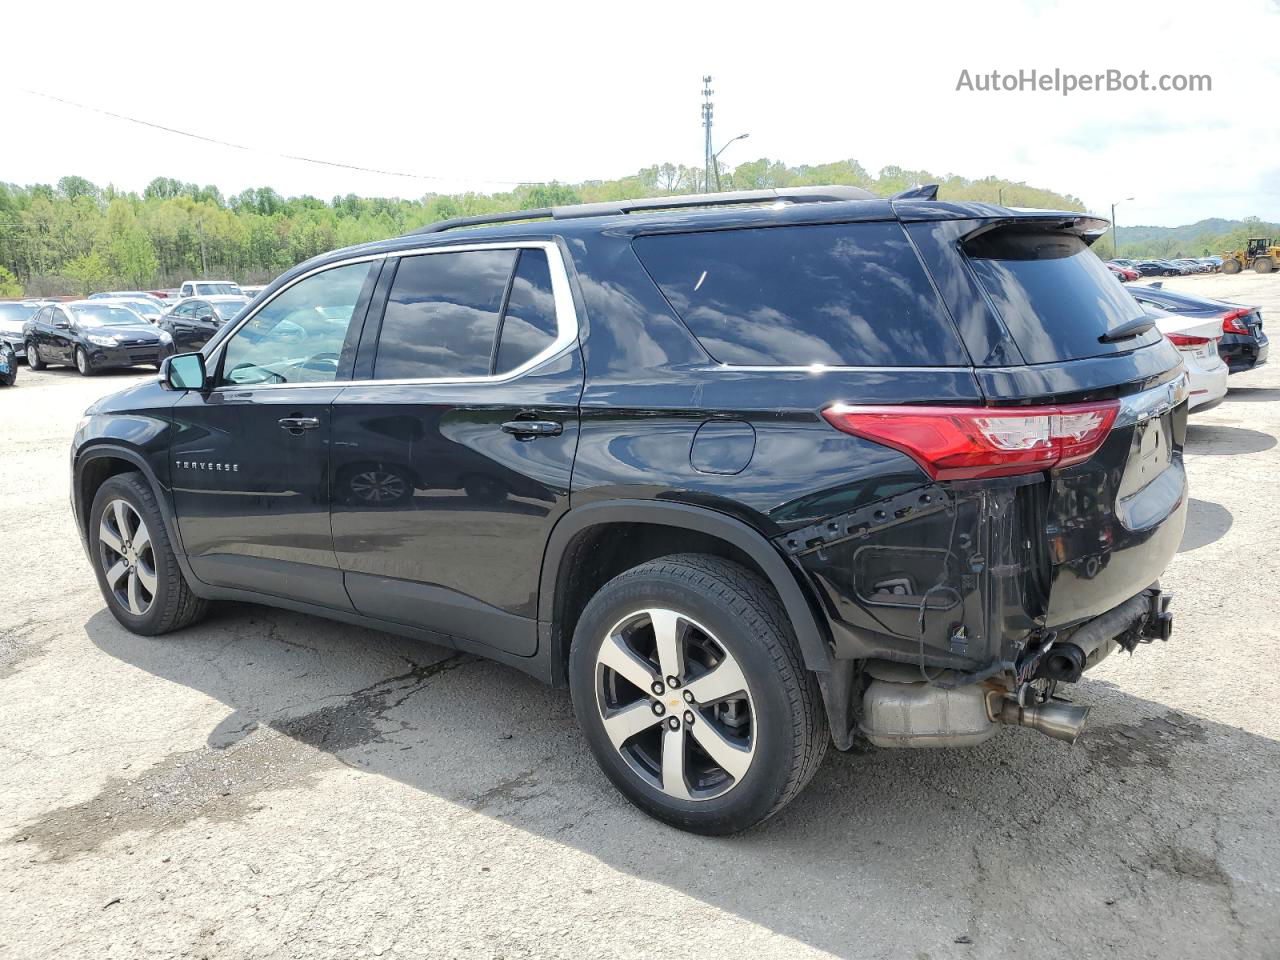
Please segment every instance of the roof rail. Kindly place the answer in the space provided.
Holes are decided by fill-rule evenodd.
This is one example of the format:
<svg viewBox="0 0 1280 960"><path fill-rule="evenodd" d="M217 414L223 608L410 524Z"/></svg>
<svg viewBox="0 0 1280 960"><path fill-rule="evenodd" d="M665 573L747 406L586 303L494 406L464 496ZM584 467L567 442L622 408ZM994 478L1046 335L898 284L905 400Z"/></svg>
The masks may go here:
<svg viewBox="0 0 1280 960"><path fill-rule="evenodd" d="M736 191L589 203L449 219L412 231L410 235L429 234L462 227L540 219L566 220L602 216L621 215L635 212L685 209L772 202L792 203L831 202L876 199L875 195L859 187L836 185Z"/></svg>

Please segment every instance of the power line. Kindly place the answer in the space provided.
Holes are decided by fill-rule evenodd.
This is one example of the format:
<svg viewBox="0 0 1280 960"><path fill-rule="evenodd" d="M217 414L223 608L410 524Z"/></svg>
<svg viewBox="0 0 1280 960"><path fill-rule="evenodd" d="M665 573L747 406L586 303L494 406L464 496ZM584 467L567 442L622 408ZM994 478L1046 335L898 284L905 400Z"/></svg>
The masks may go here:
<svg viewBox="0 0 1280 960"><path fill-rule="evenodd" d="M466 178L421 174L376 168L298 155L282 153L228 141L172 127L166 125L66 99L46 93L25 88L19 88L23 93L94 113L168 133L200 141L243 151L269 154L285 159L335 168L381 175L428 181L460 181ZM483 182L514 186L544 184L548 181L534 180L515 180L483 177L479 179Z"/></svg>

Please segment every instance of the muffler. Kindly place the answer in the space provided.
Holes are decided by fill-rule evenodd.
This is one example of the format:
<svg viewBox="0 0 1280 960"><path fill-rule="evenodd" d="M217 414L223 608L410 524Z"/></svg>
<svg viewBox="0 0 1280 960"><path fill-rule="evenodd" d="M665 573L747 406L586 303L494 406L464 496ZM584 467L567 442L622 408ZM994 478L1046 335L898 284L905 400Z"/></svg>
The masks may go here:
<svg viewBox="0 0 1280 960"><path fill-rule="evenodd" d="M1000 723L1027 727L1072 744L1083 731L1089 708L1052 700L1022 707L1002 689L977 685L954 688L946 688L920 682L906 682L907 670L890 670L878 665L864 694L860 731L875 746L897 748L960 747L980 744L992 736Z"/></svg>
<svg viewBox="0 0 1280 960"><path fill-rule="evenodd" d="M997 718L1001 723L1029 727L1051 737L1073 744L1084 728L1090 708L1051 700L1031 706L1020 706L1013 699L1005 699L1002 703Z"/></svg>

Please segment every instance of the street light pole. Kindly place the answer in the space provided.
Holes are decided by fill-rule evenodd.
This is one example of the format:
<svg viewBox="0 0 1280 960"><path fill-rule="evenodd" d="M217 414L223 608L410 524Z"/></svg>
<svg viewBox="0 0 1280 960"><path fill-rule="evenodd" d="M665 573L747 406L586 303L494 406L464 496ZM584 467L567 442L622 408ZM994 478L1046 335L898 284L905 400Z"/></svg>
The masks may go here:
<svg viewBox="0 0 1280 960"><path fill-rule="evenodd" d="M1118 257L1119 253L1118 247L1117 230L1115 212L1116 206L1123 202L1133 201L1135 197L1128 197L1121 200L1112 202L1111 207L1112 241L1113 239L1113 259Z"/></svg>
<svg viewBox="0 0 1280 960"><path fill-rule="evenodd" d="M749 137L749 133L744 133L733 138L728 141L717 151L713 154L713 163L716 191L719 192L721 188L718 161L719 156L733 143L739 140Z"/></svg>

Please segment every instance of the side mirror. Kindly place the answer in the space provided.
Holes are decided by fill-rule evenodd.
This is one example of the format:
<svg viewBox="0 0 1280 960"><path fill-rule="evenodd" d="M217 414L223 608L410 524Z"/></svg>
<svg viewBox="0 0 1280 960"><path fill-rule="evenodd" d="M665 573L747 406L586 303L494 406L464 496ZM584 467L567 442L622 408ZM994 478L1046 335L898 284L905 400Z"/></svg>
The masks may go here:
<svg viewBox="0 0 1280 960"><path fill-rule="evenodd" d="M203 356L198 353L188 353L169 357L162 362L161 377L164 383L172 390L204 389L207 377Z"/></svg>
<svg viewBox="0 0 1280 960"><path fill-rule="evenodd" d="M206 314L199 318L200 322L207 323L214 323L218 322L216 317L212 314Z"/></svg>
<svg viewBox="0 0 1280 960"><path fill-rule="evenodd" d="M66 320L61 320L54 323L55 329L69 329L70 325Z"/></svg>

